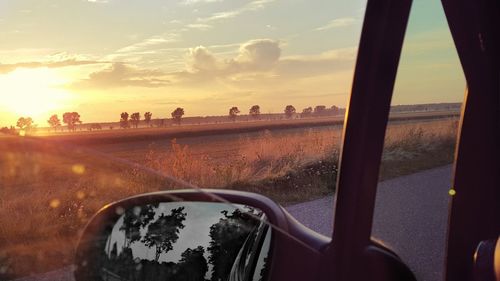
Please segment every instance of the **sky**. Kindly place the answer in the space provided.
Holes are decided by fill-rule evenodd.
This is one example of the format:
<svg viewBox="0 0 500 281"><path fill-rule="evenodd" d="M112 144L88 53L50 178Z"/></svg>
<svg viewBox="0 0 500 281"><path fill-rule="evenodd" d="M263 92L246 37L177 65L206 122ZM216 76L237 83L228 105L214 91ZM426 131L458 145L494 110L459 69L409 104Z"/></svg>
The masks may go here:
<svg viewBox="0 0 500 281"><path fill-rule="evenodd" d="M287 104L294 105L299 113L304 107L319 105L347 106L366 2L361 0L151 0L0 0L0 126L14 125L19 116L32 117L39 126L46 126L49 115L73 111L80 112L82 122L118 121L121 112L153 112L153 118L167 118L176 107L183 107L187 116L226 115L230 107L237 105L244 114L254 104L260 105L262 113L281 112ZM406 104L463 101L465 82L439 0L414 0L397 79L392 104Z"/></svg>

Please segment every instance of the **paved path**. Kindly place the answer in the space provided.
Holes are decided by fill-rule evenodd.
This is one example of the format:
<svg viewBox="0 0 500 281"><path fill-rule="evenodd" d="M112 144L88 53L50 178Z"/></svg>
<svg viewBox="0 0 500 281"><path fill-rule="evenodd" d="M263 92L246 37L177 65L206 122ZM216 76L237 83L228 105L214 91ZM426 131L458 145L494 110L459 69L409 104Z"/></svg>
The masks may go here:
<svg viewBox="0 0 500 281"><path fill-rule="evenodd" d="M451 165L389 180L380 183L377 198L373 230L373 236L383 241L398 253L404 261L408 263L417 276L417 280L428 281L442 281L444 259L446 224L448 214L447 210L449 201L448 192L451 180ZM304 224L314 230L325 235L331 235L333 220L333 197L324 198L287 207L288 211ZM70 267L32 277L23 278L15 281L74 281Z"/></svg>
<svg viewBox="0 0 500 281"><path fill-rule="evenodd" d="M397 252L403 260L408 263L420 281L442 281L443 273L446 227L447 222L449 198L448 191L451 184L451 165L389 180L380 183L377 195L372 236L382 241ZM314 230L330 237L332 231L333 217L333 201L332 197L325 198L288 207L287 210L305 225Z"/></svg>

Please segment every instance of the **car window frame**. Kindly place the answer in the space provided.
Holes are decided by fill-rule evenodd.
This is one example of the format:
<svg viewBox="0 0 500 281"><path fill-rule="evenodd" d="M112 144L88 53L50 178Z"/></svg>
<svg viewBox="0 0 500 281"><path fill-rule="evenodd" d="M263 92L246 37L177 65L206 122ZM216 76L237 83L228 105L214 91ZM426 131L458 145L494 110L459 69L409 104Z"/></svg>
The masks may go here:
<svg viewBox="0 0 500 281"><path fill-rule="evenodd" d="M454 194L451 199L448 223L445 280L473 280L475 257L475 251L482 240L497 239L500 232L500 221L498 217L500 206L497 201L500 196L500 142L500 51L500 3L492 0L462 0L458 1L448 0L441 0L467 83L462 109L453 168L453 180L451 184Z"/></svg>
<svg viewBox="0 0 500 281"><path fill-rule="evenodd" d="M371 231L379 171L392 94L412 2L411 0L386 0L382 1L368 0L367 2L356 62L352 88L344 122L342 144L340 152L337 188L334 198L334 218L332 240L325 254L325 261L330 263L330 267L324 267L321 276L329 276L324 280L365 280L374 276L366 276L358 267L360 261L364 259L365 250L372 244Z"/></svg>
<svg viewBox="0 0 500 281"><path fill-rule="evenodd" d="M456 280L472 276L474 251L481 239L496 238L500 232L500 224L495 214L500 213L500 203L493 201L500 196L500 175L498 171L500 164L500 112L498 108L500 96L500 53L500 31L494 27L500 26L499 4L489 0L474 1L470 0L441 0L466 79L467 87L460 118L454 165L452 189L461 195L453 195L451 202L447 237L446 280ZM334 222L332 240L326 254L330 267L323 270L324 280L364 280L375 276L366 276L359 269L359 262L363 260L364 252L369 246L379 168L393 89L412 1L368 0L358 52L351 95L346 114L339 165L339 173L334 201ZM479 153L473 147L481 142ZM484 212L484 205L489 210Z"/></svg>

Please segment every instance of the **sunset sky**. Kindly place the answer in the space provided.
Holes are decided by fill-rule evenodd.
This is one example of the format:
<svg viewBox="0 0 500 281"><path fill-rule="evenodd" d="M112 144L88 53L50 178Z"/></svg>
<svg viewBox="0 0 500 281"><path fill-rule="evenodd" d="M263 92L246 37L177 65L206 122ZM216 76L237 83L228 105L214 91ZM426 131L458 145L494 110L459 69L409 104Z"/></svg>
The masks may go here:
<svg viewBox="0 0 500 281"><path fill-rule="evenodd" d="M186 116L207 115L225 115L231 106L238 106L245 114L253 104L260 104L262 112L282 112L286 104L293 104L299 112L305 107L320 104L346 106L350 89L366 1L293 0L64 0L0 0L0 126L14 125L19 116L31 116L39 126L46 126L49 115L78 110L84 122L118 121L120 112L153 112L153 118L166 117L177 107L185 107ZM439 0L415 0L397 80L393 104L405 104L443 102L461 102L464 94L465 82Z"/></svg>

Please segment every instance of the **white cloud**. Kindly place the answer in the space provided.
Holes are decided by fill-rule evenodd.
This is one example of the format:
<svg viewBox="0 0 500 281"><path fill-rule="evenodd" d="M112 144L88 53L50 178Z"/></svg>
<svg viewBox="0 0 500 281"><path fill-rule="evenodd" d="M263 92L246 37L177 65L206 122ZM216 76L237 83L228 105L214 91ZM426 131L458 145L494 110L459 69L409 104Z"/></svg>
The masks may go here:
<svg viewBox="0 0 500 281"><path fill-rule="evenodd" d="M91 60L85 59L78 59L84 56L70 56L66 54L62 55L56 54L56 55L48 57L51 60L41 61L36 61L20 62L9 64L0 64L0 75L4 74L9 73L19 68L59 68L75 66L92 65L107 63L106 61Z"/></svg>
<svg viewBox="0 0 500 281"><path fill-rule="evenodd" d="M214 54L210 52L207 48L200 46L189 50L188 57L188 69L192 72L205 72L210 75L220 76L229 75L241 72L246 72L265 71L271 69L273 66L279 59L281 52L278 41L267 39L255 39L247 42L241 45L239 49L238 54L235 58L223 61L216 58Z"/></svg>
<svg viewBox="0 0 500 281"><path fill-rule="evenodd" d="M256 39L241 44L236 54L231 59L222 59L208 49L202 46L190 49L186 58L187 70L169 74L174 82L184 82L193 84L202 83L218 80L229 82L261 81L268 81L280 79L299 79L311 77L319 77L333 73L345 71L353 68L356 56L357 48L350 48L331 50L317 55L281 57L282 47L279 41L268 39Z"/></svg>
<svg viewBox="0 0 500 281"><path fill-rule="evenodd" d="M212 26L207 24L199 23L193 23L195 24L190 24L186 25L187 28L194 29L203 30L201 31L207 30L211 28L212 28Z"/></svg>
<svg viewBox="0 0 500 281"><path fill-rule="evenodd" d="M325 25L321 27L316 28L317 31L321 31L335 28L348 26L353 25L356 21L356 19L351 17L343 17L345 18L341 18L335 19L331 21Z"/></svg>
<svg viewBox="0 0 500 281"><path fill-rule="evenodd" d="M235 10L231 11L228 11L215 13L210 16L210 17L204 18L200 18L196 21L201 22L208 22L215 21L223 19L233 18L237 16L242 13L241 10Z"/></svg>
<svg viewBox="0 0 500 281"><path fill-rule="evenodd" d="M122 63L113 63L110 67L91 73L87 79L83 79L68 86L75 89L98 88L104 89L108 88L129 87L142 87L151 88L162 87L170 84L170 82L164 78L164 74L162 71L149 69L143 69L135 67Z"/></svg>
<svg viewBox="0 0 500 281"><path fill-rule="evenodd" d="M210 22L215 21L232 18L236 17L243 13L250 11L254 11L262 9L269 3L276 1L274 0L255 0L253 1L248 3L238 9L227 11L215 13L208 17L202 18L198 18L197 22Z"/></svg>
<svg viewBox="0 0 500 281"><path fill-rule="evenodd" d="M202 46L199 46L194 48L189 49L188 58L188 67L192 72L205 71L216 71L218 67L217 65L217 61L214 55L206 48Z"/></svg>
<svg viewBox="0 0 500 281"><path fill-rule="evenodd" d="M182 4L187 5L192 5L200 3L208 3L221 2L224 0L183 0L185 1L181 2Z"/></svg>
<svg viewBox="0 0 500 281"><path fill-rule="evenodd" d="M257 40L252 40L245 43L240 47L238 56L234 61L244 68L248 68L252 70L260 70L269 69L273 65L279 60L281 54L281 50L279 42L275 40L265 39L255 39Z"/></svg>
<svg viewBox="0 0 500 281"><path fill-rule="evenodd" d="M326 74L346 70L353 69L357 52L357 48L352 48L336 49L325 52L318 55L298 56L291 56L282 58L276 68L276 72L281 76L306 77L320 76Z"/></svg>
<svg viewBox="0 0 500 281"><path fill-rule="evenodd" d="M166 45L170 43L178 42L179 40L179 34L174 32L170 33L168 33L163 35L155 36L149 38L138 43L133 44L129 46L122 48L116 51L116 53L123 53L136 52L140 51L147 50L153 47L159 47Z"/></svg>

